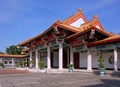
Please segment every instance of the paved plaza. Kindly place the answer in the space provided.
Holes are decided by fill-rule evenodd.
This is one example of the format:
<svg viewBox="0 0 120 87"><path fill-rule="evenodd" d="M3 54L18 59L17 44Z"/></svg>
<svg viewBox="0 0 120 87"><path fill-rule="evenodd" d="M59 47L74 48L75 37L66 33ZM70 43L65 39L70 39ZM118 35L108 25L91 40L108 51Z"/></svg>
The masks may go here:
<svg viewBox="0 0 120 87"><path fill-rule="evenodd" d="M56 73L58 74L52 73L45 73L47 74L39 73L25 73L9 74L1 74L0 77L0 87L120 87L120 77L119 73L118 75L106 75L103 77L101 77L95 74L91 73L77 72L73 72L75 73Z"/></svg>

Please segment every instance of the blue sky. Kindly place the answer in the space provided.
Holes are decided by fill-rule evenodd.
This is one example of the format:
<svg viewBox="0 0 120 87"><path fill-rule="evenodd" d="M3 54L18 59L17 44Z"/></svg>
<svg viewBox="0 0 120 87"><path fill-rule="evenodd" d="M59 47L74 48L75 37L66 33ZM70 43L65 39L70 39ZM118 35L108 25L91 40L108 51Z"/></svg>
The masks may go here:
<svg viewBox="0 0 120 87"><path fill-rule="evenodd" d="M91 20L93 15L97 15L99 20L106 31L111 31L115 33L119 33L120 31L120 5L120 0L0 0L0 42L0 51L6 52L5 51L6 47L8 47L11 45L15 45L25 40L38 34L46 29L53 23L58 19L62 20L70 16L76 12L78 8L81 8L85 16L88 20Z"/></svg>

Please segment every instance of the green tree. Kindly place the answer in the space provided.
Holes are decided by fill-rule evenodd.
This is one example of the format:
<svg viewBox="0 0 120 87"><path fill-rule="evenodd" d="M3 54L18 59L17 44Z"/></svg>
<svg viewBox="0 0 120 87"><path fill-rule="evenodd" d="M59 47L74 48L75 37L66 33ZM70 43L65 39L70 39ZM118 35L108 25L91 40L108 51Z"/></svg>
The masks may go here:
<svg viewBox="0 0 120 87"><path fill-rule="evenodd" d="M6 49L6 53L14 55L17 55L22 53L23 48L21 47L18 48L17 46L13 45L12 45L7 48Z"/></svg>
<svg viewBox="0 0 120 87"><path fill-rule="evenodd" d="M0 51L0 54L6 54L4 53Z"/></svg>

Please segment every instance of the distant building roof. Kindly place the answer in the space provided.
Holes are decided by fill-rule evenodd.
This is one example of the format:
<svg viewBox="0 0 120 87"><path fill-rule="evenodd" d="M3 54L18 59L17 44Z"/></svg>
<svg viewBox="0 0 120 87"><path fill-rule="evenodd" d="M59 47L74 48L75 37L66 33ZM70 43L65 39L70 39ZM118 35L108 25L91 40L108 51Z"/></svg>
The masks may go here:
<svg viewBox="0 0 120 87"><path fill-rule="evenodd" d="M29 55L17 55L5 54L0 54L0 58L24 58L28 56Z"/></svg>

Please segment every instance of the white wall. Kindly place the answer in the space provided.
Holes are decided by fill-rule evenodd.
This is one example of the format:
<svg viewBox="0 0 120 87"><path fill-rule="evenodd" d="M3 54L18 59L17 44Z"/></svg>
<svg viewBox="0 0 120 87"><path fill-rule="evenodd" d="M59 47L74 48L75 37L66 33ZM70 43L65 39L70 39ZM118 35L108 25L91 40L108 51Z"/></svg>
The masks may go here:
<svg viewBox="0 0 120 87"><path fill-rule="evenodd" d="M78 27L78 29L81 25L81 24L85 23L83 19L81 18L80 18L74 22L69 25L71 26Z"/></svg>
<svg viewBox="0 0 120 87"><path fill-rule="evenodd" d="M7 60L3 60L4 66L7 67L12 67L12 59L9 60L5 59ZM7 62L6 64L4 63ZM10 64L10 62L11 62L11 63Z"/></svg>
<svg viewBox="0 0 120 87"><path fill-rule="evenodd" d="M113 56L114 59L114 53L112 52L109 53L102 53L101 55L104 59L105 60L104 63L106 68L114 69L114 64L110 64L109 61L109 57ZM87 68L87 52L82 52L84 53L80 53L80 62L79 60L80 64L80 69L82 67ZM97 52L92 52L92 68L98 68L98 63L99 65L98 61L97 61L100 56L99 55ZM120 70L120 52L118 52L118 67Z"/></svg>
<svg viewBox="0 0 120 87"><path fill-rule="evenodd" d="M98 63L99 65L98 60L99 56L97 52L92 52L92 68L98 68Z"/></svg>
<svg viewBox="0 0 120 87"><path fill-rule="evenodd" d="M88 68L87 67L87 52L82 52L84 53L80 53L80 67ZM92 67L94 68L98 68L98 62L97 61L99 57L99 55L97 55L97 52L92 52Z"/></svg>
<svg viewBox="0 0 120 87"><path fill-rule="evenodd" d="M104 59L105 57L105 67L108 68L114 68L114 64L110 64L109 62L109 58L112 56L114 59L114 53L112 52L108 53L104 53L102 54L103 56ZM118 52L118 67L120 70L120 52Z"/></svg>
<svg viewBox="0 0 120 87"><path fill-rule="evenodd" d="M114 68L114 64L110 64L109 62L109 58L112 56L114 59L114 53L112 52L108 53L102 53L102 57L103 57L105 61L104 60L105 68Z"/></svg>

